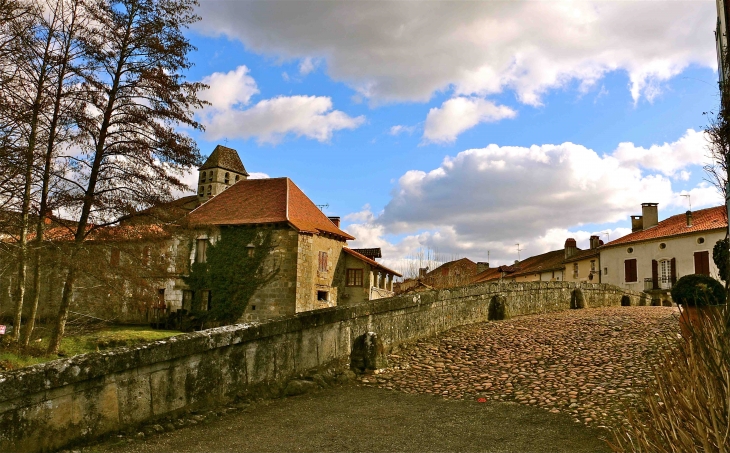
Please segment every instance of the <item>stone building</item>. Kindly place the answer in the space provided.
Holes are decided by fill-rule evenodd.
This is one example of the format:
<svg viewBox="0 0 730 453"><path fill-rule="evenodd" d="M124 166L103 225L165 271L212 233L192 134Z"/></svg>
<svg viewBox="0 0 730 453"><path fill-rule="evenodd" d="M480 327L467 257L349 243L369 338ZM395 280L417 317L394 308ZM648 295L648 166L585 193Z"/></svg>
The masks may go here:
<svg viewBox="0 0 730 453"><path fill-rule="evenodd" d="M632 230L630 234L609 242L600 248L601 281L624 288L651 293L654 299L668 299L671 288L678 278L690 274L703 274L718 278L718 271L712 258L712 250L717 241L724 238L728 227L723 205L672 216L662 221L658 221L658 205L654 203L642 203L642 215L631 216Z"/></svg>

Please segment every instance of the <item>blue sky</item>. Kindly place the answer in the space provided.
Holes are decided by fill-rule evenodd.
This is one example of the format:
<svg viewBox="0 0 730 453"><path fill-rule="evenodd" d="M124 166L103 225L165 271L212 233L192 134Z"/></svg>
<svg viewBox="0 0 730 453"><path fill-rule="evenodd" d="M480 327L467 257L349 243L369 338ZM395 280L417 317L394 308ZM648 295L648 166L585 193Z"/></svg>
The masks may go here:
<svg viewBox="0 0 730 453"><path fill-rule="evenodd" d="M660 202L660 219L688 209L682 193L691 193L693 210L721 203L720 197L703 181L704 145L701 130L707 122L703 114L717 106L713 27L714 1L652 2L259 2L202 0L201 21L188 35L199 50L191 57L196 64L188 78L209 82L212 107L200 115L208 130L195 136L204 155L221 142L238 150L248 171L273 176L289 176L317 204L329 204L326 214L342 216L345 228L359 239L353 246L382 246L385 260L395 266L420 248L431 248L446 258L461 256L502 264L516 260L516 243L520 243L522 257L558 248L572 235L585 248L590 234L608 231L612 240L627 232L629 214L640 214L640 202Z"/></svg>

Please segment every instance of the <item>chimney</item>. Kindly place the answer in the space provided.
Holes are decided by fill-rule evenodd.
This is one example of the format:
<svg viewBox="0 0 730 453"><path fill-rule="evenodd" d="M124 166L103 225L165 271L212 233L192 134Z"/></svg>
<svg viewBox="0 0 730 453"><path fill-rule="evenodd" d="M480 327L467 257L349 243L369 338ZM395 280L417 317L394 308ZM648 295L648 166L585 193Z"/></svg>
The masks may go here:
<svg viewBox="0 0 730 453"><path fill-rule="evenodd" d="M338 216L337 216L328 217L328 219L334 223L336 227L340 228L340 217Z"/></svg>
<svg viewBox="0 0 730 453"><path fill-rule="evenodd" d="M429 268L427 267L423 268L419 268L419 278L425 277L427 273Z"/></svg>
<svg viewBox="0 0 730 453"><path fill-rule="evenodd" d="M686 225L687 227L691 227L692 225L692 213L689 209L687 212L686 210Z"/></svg>
<svg viewBox="0 0 730 453"><path fill-rule="evenodd" d="M573 238L568 238L565 242L565 259L567 259L573 256L577 251L577 247L576 240Z"/></svg>
<svg viewBox="0 0 730 453"><path fill-rule="evenodd" d="M479 273L484 272L484 271L489 269L489 267L490 267L488 262L478 262L476 263L477 265L476 269L477 273Z"/></svg>
<svg viewBox="0 0 730 453"><path fill-rule="evenodd" d="M594 235L590 237L590 248L591 250L599 248L600 242L599 236L595 235Z"/></svg>
<svg viewBox="0 0 730 453"><path fill-rule="evenodd" d="M632 232L641 231L643 228L643 223L642 216L635 215L631 215L631 220Z"/></svg>
<svg viewBox="0 0 730 453"><path fill-rule="evenodd" d="M642 203L643 230L650 228L658 224L658 203Z"/></svg>

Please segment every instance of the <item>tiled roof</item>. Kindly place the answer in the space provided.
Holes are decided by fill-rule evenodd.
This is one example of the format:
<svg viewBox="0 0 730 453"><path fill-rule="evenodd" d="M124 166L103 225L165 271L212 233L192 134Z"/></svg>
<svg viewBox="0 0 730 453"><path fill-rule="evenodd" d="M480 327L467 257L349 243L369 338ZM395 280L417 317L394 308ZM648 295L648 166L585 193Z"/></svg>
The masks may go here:
<svg viewBox="0 0 730 453"><path fill-rule="evenodd" d="M360 248L356 249L350 249L357 252L369 258L382 258L382 255L381 248Z"/></svg>
<svg viewBox="0 0 730 453"><path fill-rule="evenodd" d="M451 261L444 263L426 274L426 277L438 275L445 269L449 269L453 267L467 267L474 272L476 271L476 263L467 258L462 258L457 260Z"/></svg>
<svg viewBox="0 0 730 453"><path fill-rule="evenodd" d="M640 231L634 232L606 244L601 248L606 248L618 245L673 236L727 228L724 205L692 212L692 226L686 226L686 213L674 215L660 222L656 226Z"/></svg>
<svg viewBox="0 0 730 453"><path fill-rule="evenodd" d="M597 249L578 250L573 256L569 258L564 260L564 262L573 262L578 261L592 257L600 255L600 250L596 248Z"/></svg>
<svg viewBox="0 0 730 453"><path fill-rule="evenodd" d="M343 246L343 251L348 254L367 263L376 268L381 269L390 274L392 274L398 277L402 276L401 274L384 266L377 262L353 250Z"/></svg>
<svg viewBox="0 0 730 453"><path fill-rule="evenodd" d="M236 150L218 144L214 150L203 165L198 170L204 170L212 168L221 168L233 171L242 175L249 176Z"/></svg>
<svg viewBox="0 0 730 453"><path fill-rule="evenodd" d="M503 268L506 272L513 271L505 276L510 278L555 270L559 270L564 268L563 262L564 258L564 249L560 249L531 257L523 260L516 265L512 266L501 266L498 268L490 268L476 276L473 282L483 282L500 278L500 273L499 269Z"/></svg>
<svg viewBox="0 0 730 453"><path fill-rule="evenodd" d="M190 225L253 225L257 224L287 222L299 231L313 233L329 233L350 241L355 238L337 227L290 179L284 178L241 180L192 211L188 217Z"/></svg>

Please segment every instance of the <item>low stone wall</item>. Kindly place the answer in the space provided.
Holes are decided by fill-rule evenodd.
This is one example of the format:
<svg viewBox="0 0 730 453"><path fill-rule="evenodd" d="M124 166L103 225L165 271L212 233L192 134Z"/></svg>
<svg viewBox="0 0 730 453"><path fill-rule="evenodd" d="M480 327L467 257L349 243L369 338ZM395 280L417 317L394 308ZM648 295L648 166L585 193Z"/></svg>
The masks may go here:
<svg viewBox="0 0 730 453"><path fill-rule="evenodd" d="M253 325L235 325L182 335L136 348L123 348L73 357L0 374L0 452L28 452L47 451L152 420L181 410L211 407L230 401L243 394L255 394L263 389L278 391L289 380L309 370L347 359L356 338L370 331L376 331L387 347L403 342L436 334L457 326L487 320L490 301L496 295L503 295L507 317L568 309L575 290L580 288L587 308L621 304L622 297L628 295L632 305L642 304L642 294L607 285L557 282L536 282L500 286L494 283L383 299L352 306L328 308Z"/></svg>

